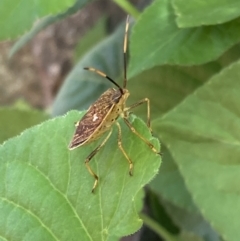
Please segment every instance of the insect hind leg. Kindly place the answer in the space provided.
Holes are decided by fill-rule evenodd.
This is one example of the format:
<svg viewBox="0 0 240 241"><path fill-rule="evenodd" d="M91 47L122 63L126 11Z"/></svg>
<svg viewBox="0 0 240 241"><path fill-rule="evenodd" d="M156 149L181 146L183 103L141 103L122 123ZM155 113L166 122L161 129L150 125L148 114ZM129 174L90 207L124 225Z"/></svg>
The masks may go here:
<svg viewBox="0 0 240 241"><path fill-rule="evenodd" d="M99 178L97 175L92 169L89 164L89 163L94 156L98 153L100 149L104 146L111 135L112 133L112 128L107 136L100 145L91 152L85 160L85 163L86 167L91 175L95 178L95 181L92 189L92 193L93 193L98 184Z"/></svg>
<svg viewBox="0 0 240 241"><path fill-rule="evenodd" d="M129 175L132 176L133 174L133 163L125 151L122 146L122 134L120 125L117 121L116 124L118 128L118 146L119 148L122 152L125 157L129 163Z"/></svg>
<svg viewBox="0 0 240 241"><path fill-rule="evenodd" d="M135 103L124 109L124 112L128 112L128 111L141 105L145 103L147 103L147 125L151 132L152 132L151 126L150 111L150 100L147 98L145 98Z"/></svg>
<svg viewBox="0 0 240 241"><path fill-rule="evenodd" d="M127 118L123 118L124 120L124 121L131 131L142 140L145 142L154 153L161 155L161 153L155 149L154 145L151 143L149 141L136 131L136 130L131 124Z"/></svg>

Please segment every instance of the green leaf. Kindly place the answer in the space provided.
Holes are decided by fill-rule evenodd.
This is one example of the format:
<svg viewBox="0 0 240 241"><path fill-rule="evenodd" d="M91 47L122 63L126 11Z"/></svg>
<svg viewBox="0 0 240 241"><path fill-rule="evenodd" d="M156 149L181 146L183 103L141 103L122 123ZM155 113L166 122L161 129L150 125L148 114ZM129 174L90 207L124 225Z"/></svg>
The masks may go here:
<svg viewBox="0 0 240 241"><path fill-rule="evenodd" d="M190 1L186 4L186 0L172 0L172 2L177 18L176 20L179 27L193 27L197 26L204 25L220 24L231 20L240 16L240 2L237 0L212 0L204 1L194 0Z"/></svg>
<svg viewBox="0 0 240 241"><path fill-rule="evenodd" d="M8 39L17 37L25 31L31 28L32 25L37 19L47 15L52 15L57 14L64 11L75 3L75 0L50 1L43 0L39 1L33 1L30 5L28 1L20 0L2 0L0 3L0 40ZM87 0L81 0L84 4Z"/></svg>
<svg viewBox="0 0 240 241"><path fill-rule="evenodd" d="M151 120L158 118L163 114L172 109L191 93L202 85L211 77L218 72L224 66L239 58L240 52L238 47L234 47L225 54L217 61L206 64L205 65L188 67L166 66L156 67L150 70L144 72L140 75L134 78L129 82L128 86L131 94L130 98L130 102L135 102L145 97L150 98L151 104ZM164 198L177 206L192 212L197 213L199 212L192 200L192 198L185 185L181 174L169 151L163 146L162 150L164 161L162 165L160 173L156 177L150 184L151 188ZM134 110L135 113L143 118L146 118L146 106L142 105ZM153 133L156 134L157 130L156 122L152 122Z"/></svg>
<svg viewBox="0 0 240 241"><path fill-rule="evenodd" d="M10 51L9 56L9 58L13 57L14 53L15 54L42 30L55 22L65 18L70 15L74 14L76 12L86 4L87 0L77 0L75 4L66 11L66 12L55 15L47 16L36 23L31 30L22 36L20 38L13 46Z"/></svg>
<svg viewBox="0 0 240 241"><path fill-rule="evenodd" d="M45 113L39 112L35 110L24 110L16 108L3 107L1 108L0 109L0 143L14 136L19 134L26 129L32 126L42 122L47 119L47 115Z"/></svg>
<svg viewBox="0 0 240 241"><path fill-rule="evenodd" d="M90 164L99 176L99 184L94 194L90 193L94 181L93 177L89 174L84 164L85 159L102 140L70 151L68 145L74 131L74 122L78 121L83 114L73 110L65 116L51 120L27 130L17 137L9 140L0 147L0 223L1 237L13 240L73 240L78 240L81 236L81 241L92 240L117 240L117 237L130 234L140 228L142 222L137 214L142 205L142 187L151 180L158 171L161 157L150 150L148 146L136 136L120 121L122 126L123 146L131 158L134 164L134 172L131 178L128 173L129 165L117 145L117 134L116 129L103 148L93 159ZM139 119L132 115L131 121L133 125L139 132L153 143L155 147L159 150L159 142L153 138L145 124Z"/></svg>
<svg viewBox="0 0 240 241"><path fill-rule="evenodd" d="M238 222L240 206L239 197L240 187L238 184L240 181L239 175L240 153L239 143L240 135L239 105L240 99L239 91L240 87L240 60L225 69L187 98L180 104L164 116L155 121L155 128L177 164L187 187L190 192L195 203L199 208L203 215L226 241L237 241L240 234Z"/></svg>
<svg viewBox="0 0 240 241"><path fill-rule="evenodd" d="M91 103L95 100L110 86L110 82L104 78L100 76L95 73L90 72L83 69L85 67L91 66L104 72L109 76L114 79L116 79L122 73L123 69L123 34L124 36L123 24L110 36L105 39L89 51L78 63L70 73L67 77L63 85L56 98L52 108L52 112L54 116L63 114L72 109L81 109L88 108Z"/></svg>
<svg viewBox="0 0 240 241"><path fill-rule="evenodd" d="M178 28L175 22L175 17L174 12L168 0L164 0L160 1L154 1L152 5L145 10L133 28L130 46L131 57L129 69L129 76L132 77L146 70L158 65L168 64L181 65L199 65L216 59L231 47L239 41L240 37L240 21L238 20L215 26L206 26L195 28L182 29Z"/></svg>

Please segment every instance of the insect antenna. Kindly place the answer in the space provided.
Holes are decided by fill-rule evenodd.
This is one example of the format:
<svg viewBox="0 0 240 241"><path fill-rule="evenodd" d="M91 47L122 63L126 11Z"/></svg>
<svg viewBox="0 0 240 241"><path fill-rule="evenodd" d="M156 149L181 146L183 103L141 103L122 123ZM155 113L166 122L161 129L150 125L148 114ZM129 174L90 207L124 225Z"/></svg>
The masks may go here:
<svg viewBox="0 0 240 241"><path fill-rule="evenodd" d="M127 82L127 47L128 37L129 21L129 16L128 14L126 21L125 31L124 40L123 50L124 64L124 77L123 88L126 88Z"/></svg>
<svg viewBox="0 0 240 241"><path fill-rule="evenodd" d="M116 86L117 86L121 93L122 94L123 94L123 90L121 86L120 86L111 78L104 73L99 70L96 69L91 67L84 67L85 70L88 70L94 72L107 79L111 82Z"/></svg>

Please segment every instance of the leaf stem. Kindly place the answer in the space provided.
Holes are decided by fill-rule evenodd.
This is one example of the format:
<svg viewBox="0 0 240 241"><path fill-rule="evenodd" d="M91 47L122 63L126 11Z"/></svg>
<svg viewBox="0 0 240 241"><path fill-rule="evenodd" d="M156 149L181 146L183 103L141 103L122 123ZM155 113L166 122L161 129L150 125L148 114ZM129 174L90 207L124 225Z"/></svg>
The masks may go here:
<svg viewBox="0 0 240 241"><path fill-rule="evenodd" d="M134 17L136 20L139 17L140 13L130 2L127 1L129 0L114 0L114 2L118 5L130 15Z"/></svg>
<svg viewBox="0 0 240 241"><path fill-rule="evenodd" d="M156 222L153 219L146 215L142 213L140 215L141 220L142 218L144 223L144 224L155 232L162 238L167 241L178 241L178 238L173 235L172 235Z"/></svg>

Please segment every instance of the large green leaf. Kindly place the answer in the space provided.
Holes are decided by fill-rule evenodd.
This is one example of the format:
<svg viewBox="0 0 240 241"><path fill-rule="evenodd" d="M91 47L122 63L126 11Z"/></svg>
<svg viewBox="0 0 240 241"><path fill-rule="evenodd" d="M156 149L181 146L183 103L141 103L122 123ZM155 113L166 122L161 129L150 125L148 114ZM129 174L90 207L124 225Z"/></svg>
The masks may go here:
<svg viewBox="0 0 240 241"><path fill-rule="evenodd" d="M117 147L117 134L116 129L103 149L93 159L90 164L99 176L99 184L93 195L91 191L94 180L85 167L84 160L101 141L70 151L67 147L74 131L74 124L83 114L73 110L65 116L51 120L27 130L17 137L9 140L0 147L0 232L3 239L20 240L83 240L114 240L118 237L130 234L139 229L142 223L137 214L142 205L142 187L151 180L158 171L160 163L160 156L152 152L147 145L136 136L120 121L122 126L123 146L131 158L134 164L134 172L131 178L128 173L129 165L121 152ZM145 124L139 119L132 115L131 121L136 129L159 149L159 142L153 138Z"/></svg>
<svg viewBox="0 0 240 241"><path fill-rule="evenodd" d="M172 3L177 16L177 23L179 27L193 27L203 25L208 25L224 23L224 22L229 21L240 16L240 2L237 0L211 0L205 1L193 0L186 2L186 0L172 0Z"/></svg>
<svg viewBox="0 0 240 241"><path fill-rule="evenodd" d="M3 107L1 108L0 109L0 143L1 143L9 138L19 134L26 129L32 126L42 122L46 120L48 116L44 113L29 109L30 110L23 110L15 107L9 108L11 107Z"/></svg>
<svg viewBox="0 0 240 241"><path fill-rule="evenodd" d="M37 19L47 15L52 15L57 14L64 11L68 8L72 6L76 0L46 1L47 0L34 1L30 3L24 0L2 0L0 3L0 40L17 37L25 31L31 28L32 25ZM81 0L84 4L87 0Z"/></svg>
<svg viewBox="0 0 240 241"><path fill-rule="evenodd" d="M240 181L240 150L239 146L240 132L240 111L239 107L240 97L239 93L240 85L240 62L238 61L225 69L196 91L163 117L155 120L155 129L167 147L178 166L187 187L190 192L195 203L199 208L203 215L226 241L238 241L240 236L239 225L240 204L239 199L240 186L238 184Z"/></svg>
<svg viewBox="0 0 240 241"><path fill-rule="evenodd" d="M130 81L128 86L131 94L130 98L130 102L134 102L145 97L151 98L151 112L152 120L158 118L163 114L175 107L181 101L207 81L213 74L218 72L222 67L227 65L238 58L240 55L239 47L234 47L220 58L216 61L204 65L191 67L186 67L166 66L156 67L141 74ZM185 186L184 181L178 167L168 151L163 147L162 152L164 161L161 168L161 172L157 176L150 185L155 191L165 199L179 207L196 214L198 211L193 203L192 198ZM146 118L146 106L144 105L133 110L134 112L143 118ZM154 125L158 122L153 121L152 125L153 133L157 134L157 126Z"/></svg>
<svg viewBox="0 0 240 241"><path fill-rule="evenodd" d="M129 76L132 77L146 70L158 65L168 64L181 65L199 65L216 59L232 46L240 41L240 36L240 23L239 19L224 24L213 26L206 26L195 28L182 29L178 28L175 22L175 14L168 0L156 0L151 6L147 8L133 28L130 46L131 57L129 69Z"/></svg>

